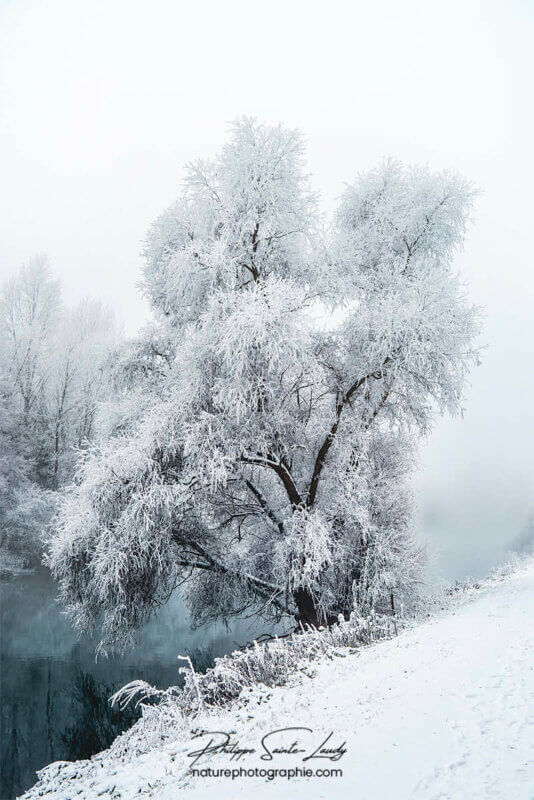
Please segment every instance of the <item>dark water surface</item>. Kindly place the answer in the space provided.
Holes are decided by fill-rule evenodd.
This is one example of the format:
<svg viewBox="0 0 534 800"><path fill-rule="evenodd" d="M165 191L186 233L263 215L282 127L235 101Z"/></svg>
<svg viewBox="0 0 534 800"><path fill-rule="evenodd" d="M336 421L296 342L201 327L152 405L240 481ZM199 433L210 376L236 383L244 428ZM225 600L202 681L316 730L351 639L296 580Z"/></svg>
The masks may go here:
<svg viewBox="0 0 534 800"><path fill-rule="evenodd" d="M122 713L109 707L108 699L113 692L131 680L139 678L161 687L180 684L178 655L190 655L197 669L204 669L212 663L214 657L230 652L259 633L248 621L236 622L229 631L223 625L211 625L192 632L187 613L177 594L141 632L139 644L125 656L95 660L96 641L85 639L79 641L56 601L56 586L47 571L2 580L0 584L1 616L1 781L0 800L12 800L36 781L35 771L53 761L85 758L107 747L117 735L131 725L138 715L131 708Z"/></svg>

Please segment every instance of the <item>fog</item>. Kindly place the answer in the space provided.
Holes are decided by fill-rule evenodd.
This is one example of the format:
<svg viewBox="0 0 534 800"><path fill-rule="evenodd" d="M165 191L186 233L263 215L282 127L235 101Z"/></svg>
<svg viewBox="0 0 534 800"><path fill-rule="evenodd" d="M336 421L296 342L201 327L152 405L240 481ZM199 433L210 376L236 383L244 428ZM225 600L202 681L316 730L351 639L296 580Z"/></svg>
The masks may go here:
<svg viewBox="0 0 534 800"><path fill-rule="evenodd" d="M534 333L534 284L531 246L534 124L532 102L534 7L531 2L335 2L209 3L56 0L0 2L1 117L0 142L0 277L5 278L36 251L47 252L69 303L87 295L99 296L116 309L128 334L134 334L149 314L139 291L142 240L150 222L177 194L184 163L200 155L211 156L224 140L229 121L243 113L301 128L308 138L309 165L326 210L333 208L343 185L385 155L461 171L481 187L474 226L457 261L473 301L485 307L482 362L467 388L464 419L441 420L421 452L421 468L416 480L419 529L436 550L437 568L447 577L481 573L502 559L534 506L534 382L532 364Z"/></svg>

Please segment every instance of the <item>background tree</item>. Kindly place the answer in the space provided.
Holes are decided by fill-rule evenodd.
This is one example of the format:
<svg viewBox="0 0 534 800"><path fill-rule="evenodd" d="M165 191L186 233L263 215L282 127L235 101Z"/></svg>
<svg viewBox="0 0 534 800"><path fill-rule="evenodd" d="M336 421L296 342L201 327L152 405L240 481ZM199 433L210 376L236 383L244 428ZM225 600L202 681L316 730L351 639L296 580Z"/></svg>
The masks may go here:
<svg viewBox="0 0 534 800"><path fill-rule="evenodd" d="M32 445L31 434L24 425L24 417L14 399L12 389L4 371L0 365L0 572L17 572L27 561L36 561L43 547L37 534L49 521L53 508L51 494L37 485L32 479L35 470L32 455Z"/></svg>
<svg viewBox="0 0 534 800"><path fill-rule="evenodd" d="M112 312L98 301L84 300L72 309L65 311L54 341L54 351L49 360L49 377L47 385L47 404L49 412L50 437L52 441L51 483L56 489L67 479L71 478L74 465L74 448L80 448L94 436L97 401L102 399L107 379L105 372L105 364L109 351L117 344L117 331Z"/></svg>
<svg viewBox="0 0 534 800"><path fill-rule="evenodd" d="M418 581L419 552L411 528L410 476L417 436L429 430L434 410L458 413L467 370L476 357L471 345L477 326L475 310L467 304L451 264L466 229L473 196L471 185L453 173L435 173L389 161L358 179L346 191L330 228L326 231L304 168L302 139L297 132L242 119L216 160L191 164L181 198L157 219L147 236L144 290L154 309L156 325L134 344L121 366L142 387L145 381L151 403L144 402L139 388L129 423L122 399L106 438L82 457L76 483L64 495L47 556L73 620L81 629L103 624L103 643L128 643L139 625L179 582L197 621L251 612L279 618L288 614L305 625L329 622L353 609L390 608L392 600L411 601Z"/></svg>
<svg viewBox="0 0 534 800"><path fill-rule="evenodd" d="M61 312L61 296L59 282L53 278L46 255L41 254L34 257L21 267L18 273L2 287L0 323L2 328L3 346L2 350L5 379L11 388L14 403L18 404L21 413L20 422L26 437L32 439L31 476L34 481L46 485L48 472L46 395L49 359L53 351L53 341Z"/></svg>
<svg viewBox="0 0 534 800"><path fill-rule="evenodd" d="M54 491L72 478L75 448L81 447L93 436L97 400L101 399L107 382L104 366L109 349L117 343L117 330L111 313L98 302L86 300L71 310L63 307L59 282L53 277L46 257L41 255L29 260L12 279L3 285L0 297L0 540L1 569L10 569L22 562L38 562L42 549L41 536L53 512L56 498Z"/></svg>

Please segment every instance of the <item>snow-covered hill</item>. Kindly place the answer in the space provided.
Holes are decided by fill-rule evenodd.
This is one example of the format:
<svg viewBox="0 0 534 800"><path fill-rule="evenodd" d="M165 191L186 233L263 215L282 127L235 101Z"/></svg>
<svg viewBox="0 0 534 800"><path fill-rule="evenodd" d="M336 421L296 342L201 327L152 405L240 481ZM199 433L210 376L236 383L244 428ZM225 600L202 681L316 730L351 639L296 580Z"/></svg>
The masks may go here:
<svg viewBox="0 0 534 800"><path fill-rule="evenodd" d="M396 639L380 642L343 658L326 659L294 678L288 686L274 689L258 688L228 711L196 720L196 725L209 731L228 732L240 749L252 749L256 752L240 755L220 752L200 757L194 766L201 774L191 774L192 752L223 740L223 733L192 739L189 730L145 754L119 757L119 746L86 762L53 764L41 773L40 782L24 796L29 800L43 796L50 800L151 797L166 800L182 797L227 799L240 797L275 798L355 798L359 800L490 800L533 800L534 790L534 559L507 577L487 583L430 620L403 631ZM342 771L342 775L287 778L283 772L297 769ZM207 777L206 770L267 771L267 776ZM335 760L302 758L313 753L332 731L325 748ZM271 762L266 757L282 741L305 753L273 754ZM311 729L276 733L262 742L264 735L287 727ZM282 772L269 781L269 769Z"/></svg>

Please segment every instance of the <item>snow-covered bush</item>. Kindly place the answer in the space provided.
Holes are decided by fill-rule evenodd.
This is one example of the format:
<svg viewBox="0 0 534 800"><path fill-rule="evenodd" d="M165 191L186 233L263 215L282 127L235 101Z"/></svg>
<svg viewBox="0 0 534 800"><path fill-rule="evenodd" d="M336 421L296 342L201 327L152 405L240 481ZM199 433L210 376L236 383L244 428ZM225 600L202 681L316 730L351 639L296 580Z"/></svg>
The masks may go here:
<svg viewBox="0 0 534 800"><path fill-rule="evenodd" d="M244 690L264 686L271 687L285 685L292 675L301 670L306 671L315 660L322 657L345 656L349 648L356 648L396 634L398 630L398 621L390 616L372 614L363 618L353 611L348 620L340 618L337 623L328 628L315 629L309 628L286 637L276 637L266 642L255 641L248 647L215 659L215 665L204 673L197 673L187 657L188 666L179 668L185 679L183 686L160 690L143 681L134 681L121 688L111 699L113 703L118 703L124 707L133 700L142 706L145 718L172 723L166 731L206 707L221 707L239 698Z"/></svg>

